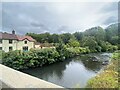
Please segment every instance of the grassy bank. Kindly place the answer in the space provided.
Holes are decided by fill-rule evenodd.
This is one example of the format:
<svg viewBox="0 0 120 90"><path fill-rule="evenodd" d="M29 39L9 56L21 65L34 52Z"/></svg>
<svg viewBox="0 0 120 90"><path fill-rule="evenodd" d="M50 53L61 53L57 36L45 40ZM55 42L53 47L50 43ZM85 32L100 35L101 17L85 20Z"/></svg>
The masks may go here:
<svg viewBox="0 0 120 90"><path fill-rule="evenodd" d="M118 74L119 70L120 72L120 66L119 68L118 64L120 60L120 51L116 51L118 52L113 53L112 60L110 64L106 67L104 71L99 74L95 77L89 80L87 84L86 88L120 88L120 86L118 80L120 78Z"/></svg>

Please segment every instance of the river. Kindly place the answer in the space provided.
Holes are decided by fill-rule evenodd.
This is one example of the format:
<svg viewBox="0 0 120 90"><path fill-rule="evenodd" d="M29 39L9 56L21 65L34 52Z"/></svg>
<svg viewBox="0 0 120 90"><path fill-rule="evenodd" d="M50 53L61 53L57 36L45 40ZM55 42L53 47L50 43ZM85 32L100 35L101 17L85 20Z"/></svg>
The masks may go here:
<svg viewBox="0 0 120 90"><path fill-rule="evenodd" d="M84 88L86 85L88 80L96 75L103 70L106 65L103 65L104 60L105 61L108 61L109 59L109 62L112 55L111 53L98 53L96 54L84 54L79 56L73 57L75 58L68 59L62 62L58 62L50 65L48 65L41 67L35 68L24 70L22 70L22 72L27 73L31 75L39 78L53 83L64 87L67 88L73 88L77 87Z"/></svg>

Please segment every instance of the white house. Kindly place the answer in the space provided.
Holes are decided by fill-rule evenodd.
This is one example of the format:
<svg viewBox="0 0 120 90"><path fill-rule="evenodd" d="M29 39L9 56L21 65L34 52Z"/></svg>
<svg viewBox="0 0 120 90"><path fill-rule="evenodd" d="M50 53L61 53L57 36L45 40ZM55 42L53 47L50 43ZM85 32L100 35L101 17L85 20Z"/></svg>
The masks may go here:
<svg viewBox="0 0 120 90"><path fill-rule="evenodd" d="M35 41L32 37L28 36L24 36L16 35L14 30L13 29L12 34L4 32L5 33L0 32L0 50L2 50L6 52L12 51L13 50L17 50L28 51L30 49L35 47L34 42L35 44Z"/></svg>

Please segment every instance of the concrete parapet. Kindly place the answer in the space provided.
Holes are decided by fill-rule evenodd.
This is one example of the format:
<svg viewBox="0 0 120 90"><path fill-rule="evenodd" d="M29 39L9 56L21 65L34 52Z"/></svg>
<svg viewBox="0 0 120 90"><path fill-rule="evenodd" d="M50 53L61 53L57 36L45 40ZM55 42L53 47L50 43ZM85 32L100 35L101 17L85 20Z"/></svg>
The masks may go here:
<svg viewBox="0 0 120 90"><path fill-rule="evenodd" d="M12 88L62 88L60 89L64 88L60 86L54 84L40 79L35 77L21 72L8 67L1 64L0 65L0 72L3 72L1 73L0 74L0 80L3 84L4 82L4 85L1 84L0 86L2 86L2 88L5 88L6 86Z"/></svg>

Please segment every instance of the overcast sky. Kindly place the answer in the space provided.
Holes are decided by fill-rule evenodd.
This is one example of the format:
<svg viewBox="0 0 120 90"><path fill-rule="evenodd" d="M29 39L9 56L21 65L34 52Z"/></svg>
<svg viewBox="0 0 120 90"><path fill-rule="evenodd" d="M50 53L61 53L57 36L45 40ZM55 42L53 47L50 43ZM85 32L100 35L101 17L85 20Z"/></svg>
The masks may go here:
<svg viewBox="0 0 120 90"><path fill-rule="evenodd" d="M72 33L78 31L83 31L86 29L96 26L102 26L103 28L109 25L109 24L116 23L118 18L118 3L116 2L6 2L2 3L2 12L2 26L0 26L2 31L11 32L13 28L15 30L17 34L24 34L28 32L41 33L47 32L52 33L65 33L67 32Z"/></svg>

